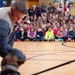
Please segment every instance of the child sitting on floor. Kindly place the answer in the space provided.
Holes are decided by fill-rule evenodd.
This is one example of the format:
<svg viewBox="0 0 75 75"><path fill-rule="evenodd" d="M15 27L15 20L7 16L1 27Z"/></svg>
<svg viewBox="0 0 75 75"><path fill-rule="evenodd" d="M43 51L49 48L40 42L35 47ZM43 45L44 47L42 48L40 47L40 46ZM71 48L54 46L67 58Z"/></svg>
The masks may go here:
<svg viewBox="0 0 75 75"><path fill-rule="evenodd" d="M33 41L34 40L36 36L36 32L35 28L32 27L32 29L31 27L27 34L28 39L31 41Z"/></svg>
<svg viewBox="0 0 75 75"><path fill-rule="evenodd" d="M25 41L27 38L27 33L25 29L24 30L24 26L23 28L21 25L20 30L18 34L18 41Z"/></svg>
<svg viewBox="0 0 75 75"><path fill-rule="evenodd" d="M43 41L44 39L44 35L43 30L39 27L37 30L35 41Z"/></svg>
<svg viewBox="0 0 75 75"><path fill-rule="evenodd" d="M62 40L66 41L67 37L66 39L66 34L67 34L65 30L64 31L63 27L60 27L60 28L57 34L55 39L59 40L57 41L62 41Z"/></svg>
<svg viewBox="0 0 75 75"><path fill-rule="evenodd" d="M68 42L69 41L74 41L75 39L75 34L73 28L74 27L70 27L67 33Z"/></svg>
<svg viewBox="0 0 75 75"><path fill-rule="evenodd" d="M53 30L50 26L48 29L48 30L45 35L45 40L50 41L54 40L55 39L54 36Z"/></svg>

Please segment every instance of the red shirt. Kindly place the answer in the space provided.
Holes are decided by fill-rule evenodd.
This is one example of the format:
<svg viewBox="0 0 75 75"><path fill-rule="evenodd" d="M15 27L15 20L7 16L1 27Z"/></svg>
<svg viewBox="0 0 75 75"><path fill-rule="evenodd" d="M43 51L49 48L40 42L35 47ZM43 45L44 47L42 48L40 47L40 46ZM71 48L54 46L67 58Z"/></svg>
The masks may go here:
<svg viewBox="0 0 75 75"><path fill-rule="evenodd" d="M53 29L55 37L57 35L58 31L58 29Z"/></svg>

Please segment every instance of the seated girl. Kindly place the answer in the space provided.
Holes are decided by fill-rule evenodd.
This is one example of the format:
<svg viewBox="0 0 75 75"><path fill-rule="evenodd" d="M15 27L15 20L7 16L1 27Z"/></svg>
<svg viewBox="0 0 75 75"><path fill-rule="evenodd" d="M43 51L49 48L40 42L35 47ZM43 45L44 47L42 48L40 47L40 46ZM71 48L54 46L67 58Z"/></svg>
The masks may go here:
<svg viewBox="0 0 75 75"><path fill-rule="evenodd" d="M67 32L62 28L64 27L60 27L60 28L55 38L56 39L58 40L56 41L66 41L67 39L66 34L67 36Z"/></svg>
<svg viewBox="0 0 75 75"><path fill-rule="evenodd" d="M54 34L55 38L58 32L58 29L56 25L53 27Z"/></svg>
<svg viewBox="0 0 75 75"><path fill-rule="evenodd" d="M55 39L54 37L54 33L52 28L50 27L49 26L48 30L45 35L45 40L50 41L51 41Z"/></svg>
<svg viewBox="0 0 75 75"><path fill-rule="evenodd" d="M36 32L35 28L31 27L29 31L27 32L27 36L30 41L33 41L34 40L36 36Z"/></svg>

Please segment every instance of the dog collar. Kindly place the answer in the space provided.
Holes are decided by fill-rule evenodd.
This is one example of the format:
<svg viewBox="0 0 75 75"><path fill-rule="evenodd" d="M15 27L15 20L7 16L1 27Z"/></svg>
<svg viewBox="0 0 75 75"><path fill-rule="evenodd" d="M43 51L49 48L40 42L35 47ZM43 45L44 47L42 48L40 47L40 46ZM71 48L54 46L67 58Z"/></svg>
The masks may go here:
<svg viewBox="0 0 75 75"><path fill-rule="evenodd" d="M5 65L7 66L3 66L2 69L4 71L8 70L12 70L17 72L18 71L17 67L10 65Z"/></svg>

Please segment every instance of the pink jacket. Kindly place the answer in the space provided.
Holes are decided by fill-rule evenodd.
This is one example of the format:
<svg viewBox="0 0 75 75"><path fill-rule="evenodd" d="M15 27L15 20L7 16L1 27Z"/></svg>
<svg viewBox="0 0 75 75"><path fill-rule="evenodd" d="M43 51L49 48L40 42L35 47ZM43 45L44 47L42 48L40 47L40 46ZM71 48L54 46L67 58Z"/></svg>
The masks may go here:
<svg viewBox="0 0 75 75"><path fill-rule="evenodd" d="M36 31L33 32L29 31L27 33L27 37L31 38L31 37L35 38L36 36Z"/></svg>

